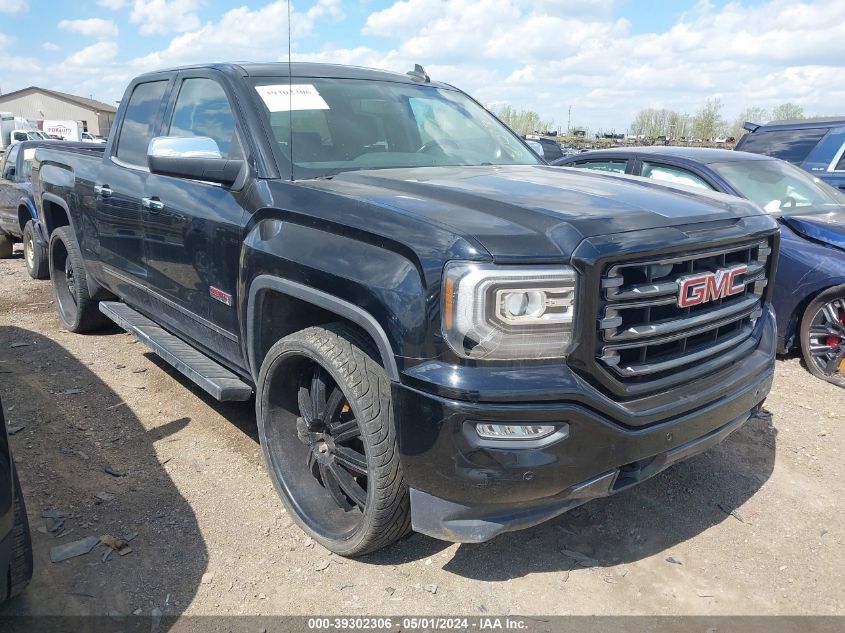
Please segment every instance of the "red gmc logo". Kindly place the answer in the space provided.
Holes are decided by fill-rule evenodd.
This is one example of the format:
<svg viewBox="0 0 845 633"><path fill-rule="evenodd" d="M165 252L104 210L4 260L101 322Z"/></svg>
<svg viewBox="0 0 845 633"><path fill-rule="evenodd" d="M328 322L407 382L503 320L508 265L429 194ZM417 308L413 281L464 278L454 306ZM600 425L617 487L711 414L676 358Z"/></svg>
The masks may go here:
<svg viewBox="0 0 845 633"><path fill-rule="evenodd" d="M678 307L690 307L741 293L745 290L745 284L737 281L737 278L747 272L747 266L743 264L727 269L719 269L714 273L710 272L681 278L678 279L679 289L677 303Z"/></svg>

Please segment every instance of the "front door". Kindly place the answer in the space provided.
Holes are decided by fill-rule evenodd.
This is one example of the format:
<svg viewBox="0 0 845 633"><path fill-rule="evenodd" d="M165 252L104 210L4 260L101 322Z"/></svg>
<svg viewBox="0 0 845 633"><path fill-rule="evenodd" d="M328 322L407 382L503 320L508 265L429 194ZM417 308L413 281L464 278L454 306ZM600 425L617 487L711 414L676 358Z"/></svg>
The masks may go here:
<svg viewBox="0 0 845 633"><path fill-rule="evenodd" d="M16 143L8 149L2 163L2 173L0 173L0 233L8 233L17 235L20 231L17 225L17 209L20 192L15 182L16 178L15 168L20 145Z"/></svg>
<svg viewBox="0 0 845 633"><path fill-rule="evenodd" d="M159 301L157 308L167 326L184 334L225 364L242 366L237 315L237 290L243 211L240 198L241 192L217 184L155 174L149 174L142 210L144 220L146 258L154 299ZM214 139L224 158L242 158L243 154L230 101L221 84L212 77L198 71L198 76L184 75L177 82L177 99L163 126L162 135L184 137L202 136Z"/></svg>

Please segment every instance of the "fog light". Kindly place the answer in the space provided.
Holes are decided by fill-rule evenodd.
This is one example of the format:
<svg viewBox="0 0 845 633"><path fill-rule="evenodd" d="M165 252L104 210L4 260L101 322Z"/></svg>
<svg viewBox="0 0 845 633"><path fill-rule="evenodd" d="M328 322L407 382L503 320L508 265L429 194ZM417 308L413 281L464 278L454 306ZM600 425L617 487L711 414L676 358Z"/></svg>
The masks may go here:
<svg viewBox="0 0 845 633"><path fill-rule="evenodd" d="M522 439L527 440L533 440L542 438L550 435L555 432L555 427L551 425L505 425L486 423L478 423L476 426L476 431L481 438L487 439L518 440Z"/></svg>

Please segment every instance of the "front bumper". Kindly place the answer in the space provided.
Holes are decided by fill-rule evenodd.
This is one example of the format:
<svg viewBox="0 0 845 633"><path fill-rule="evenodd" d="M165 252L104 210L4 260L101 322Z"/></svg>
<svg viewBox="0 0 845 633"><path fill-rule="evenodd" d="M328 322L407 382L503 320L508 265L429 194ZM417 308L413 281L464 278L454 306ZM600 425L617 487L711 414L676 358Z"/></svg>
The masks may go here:
<svg viewBox="0 0 845 633"><path fill-rule="evenodd" d="M395 384L393 395L399 429L399 449L405 477L411 489L412 526L416 531L449 541L482 542L501 533L536 525L591 499L619 492L654 475L670 465L713 446L744 423L759 406L771 389L776 338L774 316L768 308L761 319L759 343L753 353L719 373L647 398L621 404L577 377L542 402L527 402L517 398L510 402L462 401L442 395L450 383L461 382L459 377L428 390ZM568 433L559 434L554 441L531 448L493 447L478 438L472 430L477 421L567 425ZM543 379L534 374L530 383ZM514 375L530 371L511 370Z"/></svg>

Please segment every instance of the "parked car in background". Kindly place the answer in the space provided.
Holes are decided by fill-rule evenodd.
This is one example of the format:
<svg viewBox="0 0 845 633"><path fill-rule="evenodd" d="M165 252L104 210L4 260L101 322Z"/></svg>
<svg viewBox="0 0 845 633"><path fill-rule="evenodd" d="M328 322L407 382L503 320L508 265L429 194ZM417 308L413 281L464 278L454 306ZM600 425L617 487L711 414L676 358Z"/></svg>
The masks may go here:
<svg viewBox="0 0 845 633"><path fill-rule="evenodd" d="M106 139L93 135L87 132L82 132L80 136L81 136L81 141L85 142L89 142L101 144L105 144L107 141Z"/></svg>
<svg viewBox="0 0 845 633"><path fill-rule="evenodd" d="M559 143L553 139L543 137L536 135L527 135L525 138L528 145L542 158L549 162L563 157L563 153ZM536 150L538 145L541 151Z"/></svg>
<svg viewBox="0 0 845 633"><path fill-rule="evenodd" d="M831 185L841 190L845 190L845 118L775 122L763 125L745 123L747 132L736 145L735 150L767 155L785 160L798 166Z"/></svg>
<svg viewBox="0 0 845 633"><path fill-rule="evenodd" d="M0 258L12 257L13 243L23 242L25 263L28 273L35 279L45 279L49 276L46 234L42 230L33 199L30 177L31 167L36 148L49 146L58 142L39 140L16 143L10 147L0 161ZM73 147L80 145L61 143Z"/></svg>
<svg viewBox="0 0 845 633"><path fill-rule="evenodd" d="M30 582L33 571L32 545L26 509L20 484L12 455L2 403L0 402L0 455L0 603L20 594Z"/></svg>
<svg viewBox="0 0 845 633"><path fill-rule="evenodd" d="M613 179L549 167L515 134L463 91L431 80L420 67L407 75L328 64L211 64L156 72L136 78L124 93L107 146L38 148L32 168L36 203L50 235L50 268L56 307L65 329L84 333L113 319L219 400L255 400L259 439L270 476L295 521L321 544L340 555L361 555L396 541L411 529L446 540L476 542L540 523L583 503L626 489L721 441L758 411L772 384L776 330L768 286L778 242L777 223L753 204L723 195L718 199L641 181Z"/></svg>
<svg viewBox="0 0 845 633"><path fill-rule="evenodd" d="M781 225L781 247L773 301L778 321L779 352L784 353L799 346L808 368L814 375L845 387L845 194L806 172L782 160L751 153L716 149L673 147L641 147L595 151L558 161L553 164L645 177L663 182L717 191L749 199L778 219Z"/></svg>
<svg viewBox="0 0 845 633"><path fill-rule="evenodd" d="M10 135L10 144L13 144L26 141L51 140L49 137L38 130L13 130Z"/></svg>

